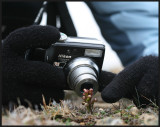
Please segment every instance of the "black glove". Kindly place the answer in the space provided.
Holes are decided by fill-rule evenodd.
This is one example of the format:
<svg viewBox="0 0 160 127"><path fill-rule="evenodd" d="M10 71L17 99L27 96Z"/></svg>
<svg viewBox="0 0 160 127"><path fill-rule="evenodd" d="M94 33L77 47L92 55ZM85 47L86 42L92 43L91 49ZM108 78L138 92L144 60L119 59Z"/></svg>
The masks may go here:
<svg viewBox="0 0 160 127"><path fill-rule="evenodd" d="M30 61L25 59L25 53L27 49L34 48L46 48L50 47L51 44L56 42L60 37L60 32L55 27L51 26L45 26L33 25L35 26L31 26L18 29L8 35L4 41L2 45L2 50L3 48L2 55L2 73L3 93L2 95L3 105L7 105L9 101L17 102L17 97L19 97L22 104L26 105L25 101L23 102L24 98L25 99L29 100L32 104L36 104L38 105L43 102L42 101L42 94L43 94L45 98L47 103L48 103L50 98L53 99L53 98L58 102L60 101L59 100L64 98L64 94L63 90L66 86L67 85L66 81L65 76L62 69L59 69L54 67L50 64L44 62L38 61Z"/></svg>
<svg viewBox="0 0 160 127"><path fill-rule="evenodd" d="M158 70L159 72L158 63L158 57L156 56L145 56L147 57L142 57L142 58L138 60L134 63L128 66L122 71L118 74L116 75L112 73L107 72L103 72L100 77L100 81L101 87L100 91L102 91L101 95L103 100L106 102L111 103L113 103L117 101L122 98L134 99L133 100L133 101L137 107L146 107L146 105L155 103L156 104L158 105L159 100L158 96L159 86L159 81Z"/></svg>

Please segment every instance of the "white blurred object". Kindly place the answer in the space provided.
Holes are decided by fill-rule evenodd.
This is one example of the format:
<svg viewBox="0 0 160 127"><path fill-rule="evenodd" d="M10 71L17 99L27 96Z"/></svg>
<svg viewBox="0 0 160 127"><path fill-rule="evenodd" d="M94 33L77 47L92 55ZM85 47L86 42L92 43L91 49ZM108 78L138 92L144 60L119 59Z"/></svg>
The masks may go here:
<svg viewBox="0 0 160 127"><path fill-rule="evenodd" d="M68 8L70 14L76 30L77 32L77 36L80 37L88 37L95 38L101 41L105 44L106 48L104 61L103 64L102 70L110 71L114 72L112 71L116 72L114 73L118 72L123 69L123 67L121 62L115 51L114 52L108 43L107 43L101 34L99 27L96 22L92 14L92 13L87 5L83 2L66 2L66 4Z"/></svg>
<svg viewBox="0 0 160 127"><path fill-rule="evenodd" d="M47 25L47 13L45 11L42 16L42 21L41 19L40 25L44 26Z"/></svg>

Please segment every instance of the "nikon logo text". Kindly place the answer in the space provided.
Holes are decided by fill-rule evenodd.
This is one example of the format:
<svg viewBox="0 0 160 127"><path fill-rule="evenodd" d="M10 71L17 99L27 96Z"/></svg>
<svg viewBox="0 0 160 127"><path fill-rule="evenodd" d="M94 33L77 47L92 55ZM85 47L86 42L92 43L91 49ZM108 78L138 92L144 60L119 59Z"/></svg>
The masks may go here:
<svg viewBox="0 0 160 127"><path fill-rule="evenodd" d="M71 58L71 56L63 54L59 54L58 57L63 58Z"/></svg>

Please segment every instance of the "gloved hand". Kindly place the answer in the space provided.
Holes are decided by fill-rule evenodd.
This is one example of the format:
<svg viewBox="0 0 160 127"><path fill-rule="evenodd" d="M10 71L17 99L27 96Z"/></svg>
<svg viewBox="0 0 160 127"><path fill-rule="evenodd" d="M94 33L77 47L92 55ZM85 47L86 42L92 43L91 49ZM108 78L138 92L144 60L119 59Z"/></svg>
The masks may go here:
<svg viewBox="0 0 160 127"><path fill-rule="evenodd" d="M109 103L113 103L117 101L122 98L125 98L132 99L135 105L140 108L141 107L146 107L146 105L154 103L158 105L159 101L158 95L159 87L159 81L158 70L159 72L158 63L158 57L156 56L145 56L147 57L142 57L142 58L138 60L134 63L128 66L118 74L117 75L109 72L103 72L101 73L99 81L101 85L100 89L102 98L105 102Z"/></svg>
<svg viewBox="0 0 160 127"><path fill-rule="evenodd" d="M62 69L59 69L54 67L50 64L44 62L27 60L25 58L25 53L27 49L34 48L46 48L50 47L51 44L56 42L60 37L60 33L55 27L51 26L44 26L34 25L32 26L26 27L18 29L9 34L4 41L2 45L2 73L3 93L2 95L3 105L7 105L9 101L17 102L17 97L19 97L22 104L27 105L27 104L24 100L26 99L30 101L33 105L35 104L39 105L41 103L42 105L42 94L43 94L45 98L47 103L48 103L50 98L53 99L53 98L58 102L59 100L64 98L64 95L63 88L64 90L67 84L66 81L65 76Z"/></svg>

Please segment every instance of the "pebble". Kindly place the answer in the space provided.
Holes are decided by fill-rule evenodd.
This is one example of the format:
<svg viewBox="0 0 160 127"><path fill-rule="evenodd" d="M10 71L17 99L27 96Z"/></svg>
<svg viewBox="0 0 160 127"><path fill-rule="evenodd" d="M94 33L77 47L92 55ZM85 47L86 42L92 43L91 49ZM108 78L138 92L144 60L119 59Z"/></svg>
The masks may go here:
<svg viewBox="0 0 160 127"><path fill-rule="evenodd" d="M85 123L83 122L81 122L80 125L85 125Z"/></svg>
<svg viewBox="0 0 160 127"><path fill-rule="evenodd" d="M72 125L79 125L79 124L73 121L69 123Z"/></svg>
<svg viewBox="0 0 160 127"><path fill-rule="evenodd" d="M131 114L134 115L138 115L139 111L137 108L138 107L132 107L130 110Z"/></svg>
<svg viewBox="0 0 160 127"><path fill-rule="evenodd" d="M115 117L121 117L121 113L119 112L113 115Z"/></svg>
<svg viewBox="0 0 160 127"><path fill-rule="evenodd" d="M104 109L100 108L99 107L99 111L104 111Z"/></svg>
<svg viewBox="0 0 160 127"><path fill-rule="evenodd" d="M97 120L96 125L124 125L124 123L122 119L118 118L106 117L108 118L100 119L102 120Z"/></svg>
<svg viewBox="0 0 160 127"><path fill-rule="evenodd" d="M143 114L138 118L141 119L143 121L143 125L158 125L158 116L156 117L155 115L151 114L143 113L145 114Z"/></svg>

